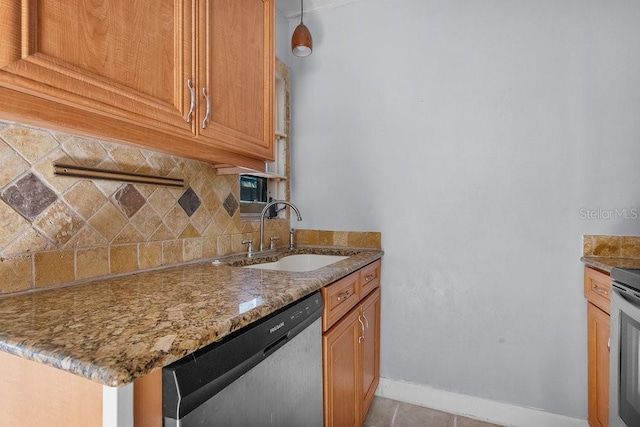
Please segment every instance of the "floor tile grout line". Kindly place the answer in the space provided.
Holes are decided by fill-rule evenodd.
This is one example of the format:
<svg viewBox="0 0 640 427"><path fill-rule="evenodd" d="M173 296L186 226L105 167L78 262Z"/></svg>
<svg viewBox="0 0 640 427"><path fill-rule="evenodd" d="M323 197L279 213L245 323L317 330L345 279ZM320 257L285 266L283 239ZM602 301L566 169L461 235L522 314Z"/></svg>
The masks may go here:
<svg viewBox="0 0 640 427"><path fill-rule="evenodd" d="M396 403L395 408L391 421L391 426L389 427L393 427L395 423L396 418L400 405L400 403Z"/></svg>

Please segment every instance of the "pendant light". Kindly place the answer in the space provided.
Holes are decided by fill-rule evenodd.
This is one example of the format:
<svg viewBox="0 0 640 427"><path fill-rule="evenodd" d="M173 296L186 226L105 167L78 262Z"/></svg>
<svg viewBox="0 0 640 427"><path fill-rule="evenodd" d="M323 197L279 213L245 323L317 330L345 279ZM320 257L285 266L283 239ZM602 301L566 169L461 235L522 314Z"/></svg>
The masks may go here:
<svg viewBox="0 0 640 427"><path fill-rule="evenodd" d="M293 33L292 37L291 44L292 53L296 56L300 57L304 57L309 56L312 52L312 38L309 29L304 25L303 20L303 16L304 12L303 5L304 0L301 0L301 7L300 24L296 28Z"/></svg>

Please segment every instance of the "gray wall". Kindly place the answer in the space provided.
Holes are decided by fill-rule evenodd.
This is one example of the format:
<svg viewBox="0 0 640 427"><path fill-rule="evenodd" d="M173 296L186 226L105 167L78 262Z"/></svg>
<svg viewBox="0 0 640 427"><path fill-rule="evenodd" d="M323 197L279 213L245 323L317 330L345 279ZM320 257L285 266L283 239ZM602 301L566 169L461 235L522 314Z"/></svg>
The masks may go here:
<svg viewBox="0 0 640 427"><path fill-rule="evenodd" d="M290 38L289 23L281 12L276 7L275 12L276 27L275 28L275 52L277 57L290 67L291 59L292 55L290 49Z"/></svg>
<svg viewBox="0 0 640 427"><path fill-rule="evenodd" d="M640 220L618 218L584 219L580 209L630 209L640 207L640 16L639 0L549 0L527 1L485 0L367 0L316 12L304 18L314 37L314 52L309 58L292 58L292 197L306 220L299 227L341 230L378 230L383 233L382 376L455 392L586 419L586 312L582 289L581 234L640 234Z"/></svg>

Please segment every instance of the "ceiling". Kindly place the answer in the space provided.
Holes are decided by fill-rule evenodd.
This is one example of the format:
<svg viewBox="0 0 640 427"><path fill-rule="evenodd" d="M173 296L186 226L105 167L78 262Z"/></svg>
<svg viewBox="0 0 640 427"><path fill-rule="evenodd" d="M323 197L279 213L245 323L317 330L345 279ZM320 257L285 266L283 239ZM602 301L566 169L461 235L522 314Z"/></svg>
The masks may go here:
<svg viewBox="0 0 640 427"><path fill-rule="evenodd" d="M357 0L304 0L304 6L305 14L321 9L338 7L345 4L350 3ZM300 10L301 4L300 0L276 0L276 6L287 19L298 18L300 14Z"/></svg>

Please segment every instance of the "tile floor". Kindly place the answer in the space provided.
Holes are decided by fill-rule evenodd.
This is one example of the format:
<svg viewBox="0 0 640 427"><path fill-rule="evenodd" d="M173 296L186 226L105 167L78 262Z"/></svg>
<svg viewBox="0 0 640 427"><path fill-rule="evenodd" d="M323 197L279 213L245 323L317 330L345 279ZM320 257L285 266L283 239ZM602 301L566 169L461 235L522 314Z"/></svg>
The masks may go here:
<svg viewBox="0 0 640 427"><path fill-rule="evenodd" d="M430 409L419 406L375 396L364 422L364 427L472 427L500 427L498 425Z"/></svg>

